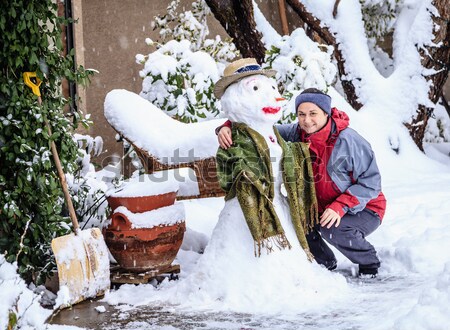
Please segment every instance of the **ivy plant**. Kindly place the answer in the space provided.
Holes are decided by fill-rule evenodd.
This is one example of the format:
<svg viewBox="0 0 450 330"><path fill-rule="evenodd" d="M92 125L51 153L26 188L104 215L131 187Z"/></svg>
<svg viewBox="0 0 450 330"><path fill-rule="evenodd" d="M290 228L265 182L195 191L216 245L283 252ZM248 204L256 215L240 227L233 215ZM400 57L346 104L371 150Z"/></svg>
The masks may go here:
<svg viewBox="0 0 450 330"><path fill-rule="evenodd" d="M76 171L76 160L78 156L78 148L72 137L73 129L81 124L88 125L87 121L78 113L66 114L63 110L69 101L62 94L61 84L64 79L85 84L89 79L90 72L81 67L74 68L73 51L63 56L62 25L69 23L66 19L57 16L57 2L50 0L12 0L3 2L0 14L0 33L2 41L0 45L0 232L0 252L4 253L9 262L17 261L19 271L23 278L29 281L42 282L49 273L56 268L50 246L51 240L55 237L66 234L70 231L69 220L65 206L62 190L50 150L50 141L55 141L65 174ZM43 104L39 104L37 98L23 81L22 74L29 71L36 72L38 77L42 82L40 89ZM53 133L50 137L45 127L46 119L50 124Z"/></svg>

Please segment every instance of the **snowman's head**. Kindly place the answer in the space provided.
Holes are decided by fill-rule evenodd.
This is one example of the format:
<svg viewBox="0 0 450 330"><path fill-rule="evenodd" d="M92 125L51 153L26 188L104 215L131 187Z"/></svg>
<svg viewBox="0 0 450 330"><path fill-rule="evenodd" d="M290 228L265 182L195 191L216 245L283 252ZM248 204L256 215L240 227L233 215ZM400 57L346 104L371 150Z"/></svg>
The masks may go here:
<svg viewBox="0 0 450 330"><path fill-rule="evenodd" d="M281 118L282 114L281 105L284 100L281 96L277 88L276 81L273 79L261 74L247 76L228 86L225 91L221 99L222 110L228 119L234 122L241 122L253 127L260 125L275 124Z"/></svg>

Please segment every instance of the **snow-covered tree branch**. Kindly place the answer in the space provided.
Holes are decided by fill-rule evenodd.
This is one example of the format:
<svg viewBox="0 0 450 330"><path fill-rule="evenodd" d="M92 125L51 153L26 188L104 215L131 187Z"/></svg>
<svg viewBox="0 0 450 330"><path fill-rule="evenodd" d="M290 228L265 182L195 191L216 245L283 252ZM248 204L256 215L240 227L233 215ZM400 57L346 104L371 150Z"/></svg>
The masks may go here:
<svg viewBox="0 0 450 330"><path fill-rule="evenodd" d="M315 33L307 33L312 39L333 47L333 54L336 62L342 94L356 111L377 100L390 100L382 105L392 111L393 116L407 127L413 140L421 150L427 123L437 103L442 96L442 89L448 75L450 59L450 8L446 0L391 0L387 1L375 0L350 0L342 2L331 0L286 0L308 29ZM263 62L259 49L264 46L264 34L256 23L257 29L263 34L262 39L242 32L242 25L253 26L254 14L251 7L243 5L237 6L233 0L205 0L213 13L233 39L237 47L244 56L252 56ZM225 18L223 9L226 4L231 11ZM378 45L380 40L389 45L383 49ZM244 16L242 10L248 11Z"/></svg>

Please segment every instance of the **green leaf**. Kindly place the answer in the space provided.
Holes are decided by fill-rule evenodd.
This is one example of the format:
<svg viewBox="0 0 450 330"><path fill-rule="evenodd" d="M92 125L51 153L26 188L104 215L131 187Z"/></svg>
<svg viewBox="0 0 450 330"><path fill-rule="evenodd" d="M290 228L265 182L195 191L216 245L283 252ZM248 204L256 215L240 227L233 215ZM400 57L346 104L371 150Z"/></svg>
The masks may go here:
<svg viewBox="0 0 450 330"><path fill-rule="evenodd" d="M8 329L14 329L17 324L17 315L13 311L9 311L8 318Z"/></svg>

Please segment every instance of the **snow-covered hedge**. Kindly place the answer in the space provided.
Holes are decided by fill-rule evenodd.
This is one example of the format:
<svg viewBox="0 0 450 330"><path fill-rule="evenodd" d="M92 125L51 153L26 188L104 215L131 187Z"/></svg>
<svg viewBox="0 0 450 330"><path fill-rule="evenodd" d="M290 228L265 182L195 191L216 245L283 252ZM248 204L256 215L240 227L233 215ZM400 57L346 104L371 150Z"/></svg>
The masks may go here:
<svg viewBox="0 0 450 330"><path fill-rule="evenodd" d="M219 35L212 39L206 37L209 33L207 22L207 17L210 13L209 8L203 0L192 2L192 10L177 13L179 0L171 2L167 8L167 15L155 16L154 27L160 31L161 43L156 43L147 37L146 42L150 47L156 47L156 50L147 55L137 54L136 62L145 66L139 73L143 81L141 95L152 103L172 116L184 122L195 122L215 117L219 114L220 106L218 101L213 94L214 83L218 80L225 65L238 54L234 45L228 40L222 41Z"/></svg>
<svg viewBox="0 0 450 330"><path fill-rule="evenodd" d="M88 126L89 122L83 118L81 113L74 110L68 118L63 110L69 102L62 94L62 81L84 83L93 72L80 66L75 68L71 54L63 55L63 48L61 27L69 21L57 15L58 3L51 0L35 1L19 0L3 2L0 12L0 33L3 45L0 49L0 202L0 250L9 262L17 260L19 273L28 281L44 280L46 275L55 268L50 248L50 242L55 236L64 235L69 231L62 225L70 222L65 214L63 194L50 149L50 141L55 141L64 172L73 173L77 167L78 149L72 138L72 132L81 124ZM22 73L33 70L42 82L39 89L42 95L41 105L30 88L25 85ZM50 137L46 128L46 122L50 123L53 132Z"/></svg>

